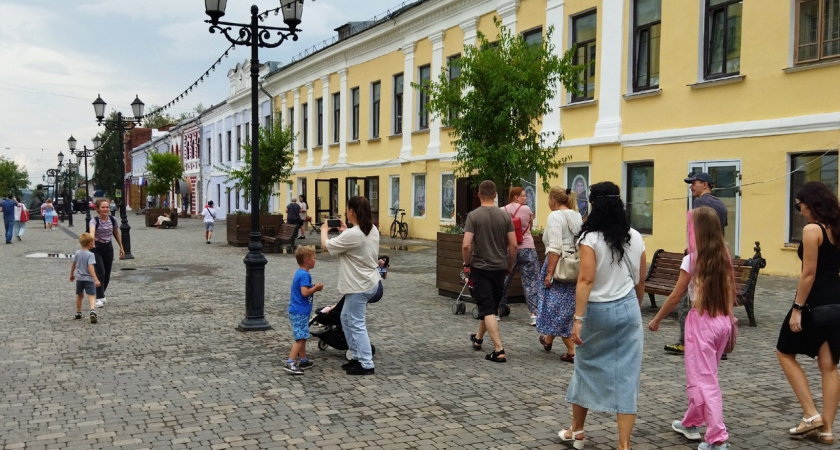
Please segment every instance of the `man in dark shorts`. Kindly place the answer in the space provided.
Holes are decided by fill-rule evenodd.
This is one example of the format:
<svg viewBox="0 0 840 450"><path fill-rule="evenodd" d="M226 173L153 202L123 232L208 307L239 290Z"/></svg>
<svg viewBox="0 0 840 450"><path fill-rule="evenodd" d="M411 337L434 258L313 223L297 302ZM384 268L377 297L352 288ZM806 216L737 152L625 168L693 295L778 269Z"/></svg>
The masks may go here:
<svg viewBox="0 0 840 450"><path fill-rule="evenodd" d="M481 206L469 213L466 220L464 239L462 245L462 253L465 271L473 282L472 293L477 305L479 322L478 332L470 336L473 348L480 351L485 331L491 338L495 350L484 358L494 362L507 362L502 343L496 318L497 310L502 299L504 280L513 268L517 253L517 244L513 224L509 215L495 205L496 191L495 183L487 179L479 185L479 195Z"/></svg>
<svg viewBox="0 0 840 450"><path fill-rule="evenodd" d="M704 206L711 207L718 214L723 232L725 233L725 228L728 222L727 217L727 209L724 203L717 197L711 193L715 182L709 173L693 173L683 180L689 185L693 198L691 210ZM670 353L679 354L684 354L685 321L688 313L691 308L687 290L677 307L678 319L680 327L680 335L679 340L676 344L665 345L664 350ZM726 360L726 355L722 358Z"/></svg>

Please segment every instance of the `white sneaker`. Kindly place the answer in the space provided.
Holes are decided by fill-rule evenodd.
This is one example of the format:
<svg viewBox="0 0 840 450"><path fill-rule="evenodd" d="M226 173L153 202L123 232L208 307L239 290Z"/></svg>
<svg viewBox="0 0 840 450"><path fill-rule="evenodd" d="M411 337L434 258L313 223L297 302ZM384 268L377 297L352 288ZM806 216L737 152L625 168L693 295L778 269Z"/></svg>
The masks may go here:
<svg viewBox="0 0 840 450"><path fill-rule="evenodd" d="M95 303L95 306L98 308L102 308L105 306L106 302L105 298L101 298L103 299L97 299Z"/></svg>
<svg viewBox="0 0 840 450"><path fill-rule="evenodd" d="M537 316L535 315L531 315L530 318L530 326L536 326L537 318Z"/></svg>

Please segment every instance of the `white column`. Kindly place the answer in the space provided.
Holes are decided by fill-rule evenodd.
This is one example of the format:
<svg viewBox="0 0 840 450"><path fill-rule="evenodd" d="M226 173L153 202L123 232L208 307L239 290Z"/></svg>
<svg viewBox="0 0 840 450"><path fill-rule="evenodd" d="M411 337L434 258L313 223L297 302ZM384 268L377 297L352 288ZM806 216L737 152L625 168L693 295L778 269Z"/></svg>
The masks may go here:
<svg viewBox="0 0 840 450"><path fill-rule="evenodd" d="M443 52L444 30L431 34L429 38L432 44L432 60L430 69L430 78L432 82L437 82L441 72L443 64ZM440 137L441 133L442 120L440 116L436 115L432 115L429 130L429 143L427 149L427 155L436 155L440 153L441 147L441 141Z"/></svg>
<svg viewBox="0 0 840 450"><path fill-rule="evenodd" d="M414 89L410 86L414 80L415 66L414 60L415 42L405 44L402 48L405 56L403 86L403 114L402 135L403 143L400 152L400 158L410 158L412 151L412 127L414 112L413 102L414 98Z"/></svg>
<svg viewBox="0 0 840 450"><path fill-rule="evenodd" d="M294 128L291 132L295 135L294 142L294 149L295 159L298 160L301 148L302 136L300 132L301 126L301 120L299 120L300 106L300 91L299 87L295 87L293 91L294 97L293 103L294 113L294 117L289 118L290 123L294 122ZM297 164L300 164L299 160Z"/></svg>
<svg viewBox="0 0 840 450"><path fill-rule="evenodd" d="M470 46L474 46L476 44L477 34L477 29L478 17L473 17L460 23L459 25L463 32L464 36L464 47ZM463 95L466 95L470 91L469 87L464 87L463 91Z"/></svg>
<svg viewBox="0 0 840 450"><path fill-rule="evenodd" d="M602 137L618 139L622 131L622 122L620 109L621 101L621 70L616 70L615 65L602 63L606 61L620 61L622 56L623 18L623 0L603 0L601 27L601 50L599 76L600 81L598 98L599 114L594 133L595 137Z"/></svg>
<svg viewBox="0 0 840 450"><path fill-rule="evenodd" d="M307 121L308 125L307 129L302 131L307 134L307 161L306 163L307 167L311 167L314 163L313 148L314 145L313 140L313 111L316 106L313 101L313 83L311 82L306 83L307 93Z"/></svg>
<svg viewBox="0 0 840 450"><path fill-rule="evenodd" d="M503 26L509 30L512 34L516 34L517 17L516 14L519 6L520 0L514 0L509 3L497 9L497 12L500 17Z"/></svg>
<svg viewBox="0 0 840 450"><path fill-rule="evenodd" d="M289 123L288 115L287 102L287 92L280 93L281 103L280 109L281 117L277 119L285 119L281 120L281 124L285 129ZM293 170L300 168L299 164L297 151L293 148L294 155L293 160Z"/></svg>
<svg viewBox="0 0 840 450"><path fill-rule="evenodd" d="M331 108L330 110L331 98L329 86L330 75L326 75L321 78L322 86L322 101L323 109L322 113L323 119L323 124L322 137L323 135L322 150L321 165L325 165L329 164L329 144L331 136L330 132L330 128Z"/></svg>
<svg viewBox="0 0 840 450"><path fill-rule="evenodd" d="M346 163L347 159L347 111L349 103L348 98L347 75L347 68L338 71L340 79L340 98L341 104L339 118L340 123L339 144L339 155L338 162L339 164Z"/></svg>
<svg viewBox="0 0 840 450"><path fill-rule="evenodd" d="M546 24L554 24L554 30L550 41L559 57L562 57L564 47L563 46L564 26L565 22L564 9L565 0L548 0L546 8ZM542 134L546 142L552 142L562 133L561 112L562 85L558 83L557 90L555 97L549 101L549 106L551 111L544 115L543 120Z"/></svg>

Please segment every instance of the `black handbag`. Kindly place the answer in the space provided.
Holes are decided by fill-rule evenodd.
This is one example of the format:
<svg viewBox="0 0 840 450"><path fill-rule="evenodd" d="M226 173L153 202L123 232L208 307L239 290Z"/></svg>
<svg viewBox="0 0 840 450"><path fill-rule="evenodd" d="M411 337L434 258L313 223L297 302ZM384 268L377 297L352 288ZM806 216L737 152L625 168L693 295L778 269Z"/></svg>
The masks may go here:
<svg viewBox="0 0 840 450"><path fill-rule="evenodd" d="M820 327L840 325L840 304L830 304L810 308L811 317L815 325Z"/></svg>

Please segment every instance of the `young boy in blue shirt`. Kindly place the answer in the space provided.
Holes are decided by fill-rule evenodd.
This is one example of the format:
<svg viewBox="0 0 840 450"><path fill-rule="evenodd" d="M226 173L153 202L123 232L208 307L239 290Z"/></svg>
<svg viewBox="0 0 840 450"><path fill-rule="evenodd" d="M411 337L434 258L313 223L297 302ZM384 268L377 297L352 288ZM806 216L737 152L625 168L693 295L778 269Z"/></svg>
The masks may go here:
<svg viewBox="0 0 840 450"><path fill-rule="evenodd" d="M312 309L314 293L323 290L323 283L313 284L309 270L315 267L315 248L311 246L299 246L294 253L299 267L292 280L290 302L288 309L294 340L288 360L284 367L286 371L294 375L301 375L305 369L313 366L313 362L306 357L305 345L310 336L309 331L309 321Z"/></svg>
<svg viewBox="0 0 840 450"><path fill-rule="evenodd" d="M100 284L94 269L95 261L95 255L90 251L93 245L94 237L88 233L82 233L79 237L79 242L81 246L80 250L76 251L70 273L70 281L76 283L76 310L75 319L81 319L82 315L81 311L83 295L87 293L90 307L90 323L97 323L98 319L95 309L96 289Z"/></svg>

